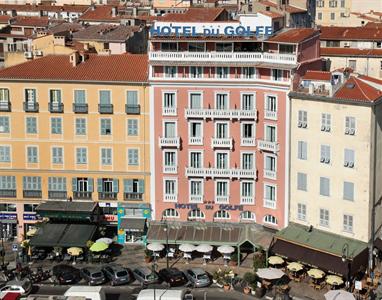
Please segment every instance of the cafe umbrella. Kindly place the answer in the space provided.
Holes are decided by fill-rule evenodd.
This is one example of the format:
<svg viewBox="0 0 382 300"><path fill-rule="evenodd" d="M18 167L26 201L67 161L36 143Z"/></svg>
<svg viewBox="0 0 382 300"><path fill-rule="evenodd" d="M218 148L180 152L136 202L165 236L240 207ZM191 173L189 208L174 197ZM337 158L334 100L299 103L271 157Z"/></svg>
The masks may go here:
<svg viewBox="0 0 382 300"><path fill-rule="evenodd" d="M302 270L304 269L302 268L304 268L302 264L296 262L292 262L288 264L287 267L288 270L294 272L298 272Z"/></svg>
<svg viewBox="0 0 382 300"><path fill-rule="evenodd" d="M336 275L328 275L325 280L329 285L336 286L342 285L344 282L342 278Z"/></svg>
<svg viewBox="0 0 382 300"><path fill-rule="evenodd" d="M284 263L284 259L278 256L270 256L268 259L268 263L272 265L282 265Z"/></svg>
<svg viewBox="0 0 382 300"><path fill-rule="evenodd" d="M325 273L321 270L315 268L313 268L311 269L306 273L312 278L315 279L322 279L325 275Z"/></svg>
<svg viewBox="0 0 382 300"><path fill-rule="evenodd" d="M278 279L284 276L285 274L284 272L279 269L273 268L259 268L256 273L259 277L266 280L273 280Z"/></svg>
<svg viewBox="0 0 382 300"><path fill-rule="evenodd" d="M355 298L353 294L344 290L331 290L324 294L325 300L355 300Z"/></svg>
<svg viewBox="0 0 382 300"><path fill-rule="evenodd" d="M89 250L93 252L101 252L107 249L108 249L109 245L103 242L95 242L90 248Z"/></svg>

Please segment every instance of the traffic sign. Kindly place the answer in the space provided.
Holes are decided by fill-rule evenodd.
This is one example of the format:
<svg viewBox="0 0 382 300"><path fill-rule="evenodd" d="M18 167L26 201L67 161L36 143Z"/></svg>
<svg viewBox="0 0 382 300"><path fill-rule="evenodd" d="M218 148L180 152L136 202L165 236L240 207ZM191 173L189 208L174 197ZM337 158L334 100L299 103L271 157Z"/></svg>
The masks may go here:
<svg viewBox="0 0 382 300"><path fill-rule="evenodd" d="M12 244L12 251L14 252L18 252L18 244Z"/></svg>

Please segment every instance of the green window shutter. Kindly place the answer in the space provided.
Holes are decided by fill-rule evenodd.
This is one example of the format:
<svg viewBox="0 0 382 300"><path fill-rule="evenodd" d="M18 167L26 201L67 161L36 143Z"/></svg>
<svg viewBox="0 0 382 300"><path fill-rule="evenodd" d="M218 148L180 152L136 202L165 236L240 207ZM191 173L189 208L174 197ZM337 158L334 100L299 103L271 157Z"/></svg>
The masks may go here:
<svg viewBox="0 0 382 300"><path fill-rule="evenodd" d="M48 191L52 191L53 190L52 187L52 177L49 177L48 180Z"/></svg>
<svg viewBox="0 0 382 300"><path fill-rule="evenodd" d="M73 192L77 192L77 179L78 178L74 177L72 179L72 190Z"/></svg>
<svg viewBox="0 0 382 300"><path fill-rule="evenodd" d="M88 178L88 192L92 192L94 191L93 184L94 186L94 182L93 178Z"/></svg>
<svg viewBox="0 0 382 300"><path fill-rule="evenodd" d="M25 190L27 187L27 177L25 176L23 176L23 189Z"/></svg>
<svg viewBox="0 0 382 300"><path fill-rule="evenodd" d="M113 192L118 193L119 191L119 180L117 179L113 179Z"/></svg>
<svg viewBox="0 0 382 300"><path fill-rule="evenodd" d="M124 179L124 188L126 193L132 193L133 191L133 180L128 179Z"/></svg>
<svg viewBox="0 0 382 300"><path fill-rule="evenodd" d="M102 183L102 178L98 178L97 181L97 191L99 192L103 192Z"/></svg>
<svg viewBox="0 0 382 300"><path fill-rule="evenodd" d="M139 180L138 183L138 192L143 194L144 192L144 180Z"/></svg>

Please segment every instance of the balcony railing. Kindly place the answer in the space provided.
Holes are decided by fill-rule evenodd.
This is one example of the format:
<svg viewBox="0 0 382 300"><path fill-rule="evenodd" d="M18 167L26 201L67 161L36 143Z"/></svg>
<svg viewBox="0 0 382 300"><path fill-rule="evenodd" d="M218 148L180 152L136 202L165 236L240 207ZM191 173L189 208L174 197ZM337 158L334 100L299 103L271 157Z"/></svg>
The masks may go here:
<svg viewBox="0 0 382 300"><path fill-rule="evenodd" d="M73 103L73 112L76 113L88 113L88 104L86 103Z"/></svg>
<svg viewBox="0 0 382 300"><path fill-rule="evenodd" d="M23 190L23 197L26 198L42 198L42 191L40 190Z"/></svg>
<svg viewBox="0 0 382 300"><path fill-rule="evenodd" d="M229 203L229 197L228 195L224 196L220 196L216 195L215 198L215 202L218 204L225 204Z"/></svg>
<svg viewBox="0 0 382 300"><path fill-rule="evenodd" d="M9 189L3 189L5 190L0 190L0 198L15 198L17 193L16 194L16 190L11 189L7 190Z"/></svg>
<svg viewBox="0 0 382 300"><path fill-rule="evenodd" d="M65 191L48 191L48 198L51 199L67 199L67 192Z"/></svg>
<svg viewBox="0 0 382 300"><path fill-rule="evenodd" d="M39 103L37 102L24 102L24 111L27 112L38 112L39 110Z"/></svg>
<svg viewBox="0 0 382 300"><path fill-rule="evenodd" d="M244 146L255 146L256 144L256 140L257 139L253 138L242 137L241 140L241 145Z"/></svg>
<svg viewBox="0 0 382 300"><path fill-rule="evenodd" d="M189 198L190 198L190 202L193 203L203 203L203 195L190 195Z"/></svg>
<svg viewBox="0 0 382 300"><path fill-rule="evenodd" d="M73 197L74 199L78 199L91 200L92 198L92 192L73 192Z"/></svg>
<svg viewBox="0 0 382 300"><path fill-rule="evenodd" d="M254 197L252 196L241 196L241 198L240 203L243 204L254 204Z"/></svg>
<svg viewBox="0 0 382 300"><path fill-rule="evenodd" d="M232 149L233 145L233 139L231 138L212 138L211 141L211 147L214 148L227 148Z"/></svg>
<svg viewBox="0 0 382 300"><path fill-rule="evenodd" d="M163 166L163 173L170 174L176 174L177 172L177 166L175 165L171 166Z"/></svg>
<svg viewBox="0 0 382 300"><path fill-rule="evenodd" d="M259 140L258 143L258 147L259 149L264 151L275 152L279 151L279 144L276 142L267 141L263 140Z"/></svg>
<svg viewBox="0 0 382 300"><path fill-rule="evenodd" d="M133 114L135 115L140 114L140 107L139 103L138 105L133 105L125 104L125 108L126 114Z"/></svg>
<svg viewBox="0 0 382 300"><path fill-rule="evenodd" d="M162 147L174 147L179 148L180 146L180 138L178 137L160 137L159 140L159 146Z"/></svg>
<svg viewBox="0 0 382 300"><path fill-rule="evenodd" d="M9 101L0 101L0 111L5 112L10 112L11 110L11 102Z"/></svg>
<svg viewBox="0 0 382 300"><path fill-rule="evenodd" d="M113 112L113 104L98 104L98 109L100 114L112 114Z"/></svg>
<svg viewBox="0 0 382 300"><path fill-rule="evenodd" d="M117 194L119 193L113 192L98 192L98 196L99 200L117 200Z"/></svg>
<svg viewBox="0 0 382 300"><path fill-rule="evenodd" d="M291 54L275 53L253 52L164 52L159 51L155 52L149 52L149 61L160 61L183 62L187 61L204 62L239 62L254 63L258 62L265 63L288 64L297 64L297 55Z"/></svg>
<svg viewBox="0 0 382 300"><path fill-rule="evenodd" d="M177 201L177 195L175 194L164 194L164 201L175 202Z"/></svg>
<svg viewBox="0 0 382 300"><path fill-rule="evenodd" d="M264 199L264 207L269 208L275 209L276 207L276 201L271 199Z"/></svg>
<svg viewBox="0 0 382 300"><path fill-rule="evenodd" d="M264 169L264 178L271 179L275 180L276 178L276 172L271 170L268 170Z"/></svg>
<svg viewBox="0 0 382 300"><path fill-rule="evenodd" d="M254 169L237 169L233 168L231 169L209 168L186 168L186 177L204 177L204 178L208 177L215 178L231 178L229 179L235 178L242 179L240 178L253 179L253 180L257 179L257 171Z"/></svg>
<svg viewBox="0 0 382 300"><path fill-rule="evenodd" d="M52 113L63 113L64 111L64 105L63 103L51 102L49 104L49 111Z"/></svg>
<svg viewBox="0 0 382 300"><path fill-rule="evenodd" d="M264 115L265 113L265 119L273 120L277 120L277 112L273 111L265 110Z"/></svg>
<svg viewBox="0 0 382 300"><path fill-rule="evenodd" d="M162 115L165 116L176 116L177 114L177 108L175 107L163 107L162 110Z"/></svg>
<svg viewBox="0 0 382 300"><path fill-rule="evenodd" d="M124 194L124 200L133 201L142 201L143 199L143 193L133 192L130 193L126 192Z"/></svg>
<svg viewBox="0 0 382 300"><path fill-rule="evenodd" d="M209 109L205 108L197 109L191 109L187 108L185 111L185 117L188 118L221 119L244 119L257 120L257 109L250 110L234 109L229 109L225 110L221 109Z"/></svg>
<svg viewBox="0 0 382 300"><path fill-rule="evenodd" d="M203 145L203 137L189 137L189 145Z"/></svg>

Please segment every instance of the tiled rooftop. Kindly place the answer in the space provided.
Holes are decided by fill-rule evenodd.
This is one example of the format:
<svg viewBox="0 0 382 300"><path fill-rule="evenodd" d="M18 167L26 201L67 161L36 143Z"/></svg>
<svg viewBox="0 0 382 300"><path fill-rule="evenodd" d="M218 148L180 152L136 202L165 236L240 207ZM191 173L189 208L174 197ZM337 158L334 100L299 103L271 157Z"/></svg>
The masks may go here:
<svg viewBox="0 0 382 300"><path fill-rule="evenodd" d="M343 56L347 57L352 56L367 56L382 57L382 49L366 49L350 48L330 47L329 48L325 47L320 47L320 52L321 56Z"/></svg>
<svg viewBox="0 0 382 300"><path fill-rule="evenodd" d="M77 32L73 34L73 40L92 40L110 42L125 42L130 36L134 32L139 31L140 27L136 26L114 25L109 25L104 24L100 25L96 25L90 26L83 30Z"/></svg>
<svg viewBox="0 0 382 300"><path fill-rule="evenodd" d="M299 43L315 35L319 34L319 31L314 29L308 28L298 28L294 29L290 29L275 35L267 40L269 42L292 43Z"/></svg>
<svg viewBox="0 0 382 300"><path fill-rule="evenodd" d="M331 79L331 72L321 71L312 71L308 70L302 79L307 80L327 81L330 81Z"/></svg>
<svg viewBox="0 0 382 300"><path fill-rule="evenodd" d="M159 21L163 21L184 22L209 22L216 21L219 17L226 10L223 8L190 8L184 13L170 13L158 18Z"/></svg>
<svg viewBox="0 0 382 300"><path fill-rule="evenodd" d="M377 39L382 40L382 29L374 27L341 27L329 26L321 27L321 32L320 39L323 40L372 40Z"/></svg>

